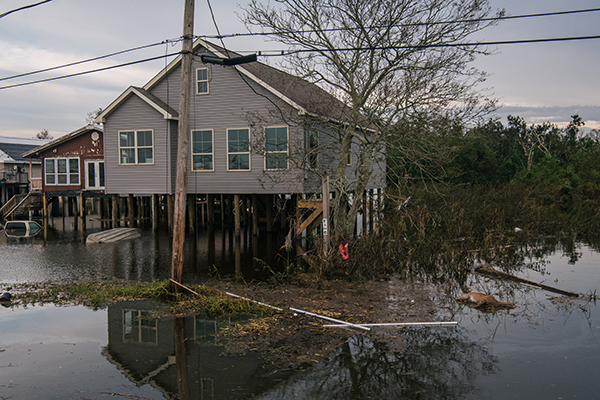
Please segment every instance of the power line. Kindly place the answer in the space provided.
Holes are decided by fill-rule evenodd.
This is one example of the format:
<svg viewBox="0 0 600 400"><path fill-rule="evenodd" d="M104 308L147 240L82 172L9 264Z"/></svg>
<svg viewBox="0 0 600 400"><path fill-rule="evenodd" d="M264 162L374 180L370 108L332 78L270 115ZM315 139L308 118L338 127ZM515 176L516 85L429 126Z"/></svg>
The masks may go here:
<svg viewBox="0 0 600 400"><path fill-rule="evenodd" d="M503 41L496 41L465 43L450 43L442 44L403 46L384 46L380 47L321 49L320 52L331 52L364 51L381 50L434 48L451 47L466 47L485 46L504 45L523 44L542 43L600 39L600 35L588 36L534 39ZM10 85L0 87L0 90L56 80L88 74L132 65L178 55L182 53L178 52L159 56L106 67L50 78ZM274 54L266 54L261 51L257 53L264 57L278 57L301 53L315 52L318 50L310 49L300 49L296 50L268 50ZM235 53L245 53L245 51Z"/></svg>
<svg viewBox="0 0 600 400"><path fill-rule="evenodd" d="M499 41L478 42L466 43L445 43L424 45L391 46L369 47L362 48L360 47L338 48L332 49L312 49L282 50L268 50L267 53L259 52L259 56L270 57L278 57L292 55L292 54L325 52L329 53L334 52L361 51L384 50L396 50L419 49L432 48L455 47L497 46L501 45L524 44L558 42L582 40L587 40L600 39L600 34L593 36L566 37L558 38L526 39L521 40ZM274 54L269 54L271 52Z"/></svg>
<svg viewBox="0 0 600 400"><path fill-rule="evenodd" d="M180 41L180 37L179 39L169 40L165 40L161 42L140 46L116 52L101 56L95 57L88 59L65 64L57 66L15 75L2 78L0 78L0 81L3 81L36 74L55 70L76 65L84 64L85 63L95 61L114 56L130 52L152 47L160 45L167 43L174 43Z"/></svg>
<svg viewBox="0 0 600 400"><path fill-rule="evenodd" d="M2 18L12 13L37 6L51 1L53 0L45 0L37 3L25 6L20 7L16 9L11 10L7 12L0 14L0 18Z"/></svg>
<svg viewBox="0 0 600 400"><path fill-rule="evenodd" d="M401 27L424 26L429 26L462 23L487 22L506 20L530 18L576 14L594 12L600 11L600 8L593 8L589 9L573 10L542 13L526 14L512 16L500 15L502 16L474 19L469 19L445 21L421 22L393 25L393 27L401 28ZM275 35L277 32L260 32L238 33L227 34L221 35L218 31L216 35L207 35L195 36L198 38L215 39L219 39L231 37L260 36L268 36ZM294 30L293 33L303 34L305 33L328 32L345 31L352 30L355 28L330 28L326 29ZM377 29L391 27L388 25L376 25L365 27L365 29ZM282 33L292 33L291 31L282 31Z"/></svg>
<svg viewBox="0 0 600 400"><path fill-rule="evenodd" d="M100 68L81 72L64 75L60 76L33 81L10 85L0 87L0 90L30 85L33 84L52 81L67 78L84 75L97 72L118 68L132 65L156 60L161 59L167 57L175 56L181 54L178 52L144 59L121 64Z"/></svg>

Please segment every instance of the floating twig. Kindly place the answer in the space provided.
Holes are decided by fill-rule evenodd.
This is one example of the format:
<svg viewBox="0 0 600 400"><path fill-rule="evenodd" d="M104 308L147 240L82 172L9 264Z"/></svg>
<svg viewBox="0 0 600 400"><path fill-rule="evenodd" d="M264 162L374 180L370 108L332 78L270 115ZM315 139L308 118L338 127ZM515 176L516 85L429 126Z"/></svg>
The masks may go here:
<svg viewBox="0 0 600 400"><path fill-rule="evenodd" d="M142 396L129 394L110 392L97 392L100 394L106 394L112 396L122 396L127 398L144 399L153 400L149 397Z"/></svg>
<svg viewBox="0 0 600 400"><path fill-rule="evenodd" d="M309 312L290 307L290 310L319 318L323 319L340 324L341 324L347 327L353 327L353 328L365 330L370 331L370 328L366 327L367 326L362 326L359 324L355 324L344 321L339 320L332 318Z"/></svg>

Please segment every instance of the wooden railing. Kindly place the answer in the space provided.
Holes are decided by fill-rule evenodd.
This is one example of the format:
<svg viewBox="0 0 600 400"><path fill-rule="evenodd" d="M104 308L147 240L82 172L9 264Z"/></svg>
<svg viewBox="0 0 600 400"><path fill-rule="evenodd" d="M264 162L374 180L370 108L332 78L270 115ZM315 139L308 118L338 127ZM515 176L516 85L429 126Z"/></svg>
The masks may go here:
<svg viewBox="0 0 600 400"><path fill-rule="evenodd" d="M30 190L33 191L41 191L42 189L42 178L31 178L30 181Z"/></svg>

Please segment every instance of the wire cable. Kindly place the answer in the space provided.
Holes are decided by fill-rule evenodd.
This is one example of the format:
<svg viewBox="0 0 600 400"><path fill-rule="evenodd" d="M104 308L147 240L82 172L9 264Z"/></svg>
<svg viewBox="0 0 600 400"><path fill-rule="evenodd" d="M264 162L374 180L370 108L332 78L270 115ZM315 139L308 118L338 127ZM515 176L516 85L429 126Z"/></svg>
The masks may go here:
<svg viewBox="0 0 600 400"><path fill-rule="evenodd" d="M572 10L543 13L525 14L521 15L509 16L504 15L500 16L477 19L469 19L446 21L422 22L392 25L397 28L418 26L428 26L463 23L486 22L517 19L533 18L574 14L594 12L600 11L600 8L594 8L590 9ZM275 32L258 32L236 33L221 35L218 31L216 35L208 35L196 36L197 38L214 39L219 39L231 37L260 36L268 36L275 35ZM350 27L348 28L335 28L321 29L295 30L293 33L297 33L301 34L308 33L347 31L355 29ZM389 28L391 26L385 25L380 26L379 25L364 27L368 30L373 29ZM292 33L290 32L282 31L282 33Z"/></svg>
<svg viewBox="0 0 600 400"><path fill-rule="evenodd" d="M53 0L45 0L37 3L25 6L19 7L19 8L8 11L1 14L0 13L0 18L2 18L12 13L30 8L35 7L42 4L52 1Z"/></svg>
<svg viewBox="0 0 600 400"><path fill-rule="evenodd" d="M452 47L464 47L493 46L519 44L559 42L583 40L591 40L600 39L600 35L584 36L572 37L552 38L530 39L502 41L496 41L456 43L445 43L426 45L389 46L369 47L355 47L328 49L311 49L281 50L268 50L266 53L261 51L259 55L265 57L279 57L302 53L314 53L360 51L385 50L394 50L417 49ZM269 54L271 52L274 54Z"/></svg>
<svg viewBox="0 0 600 400"><path fill-rule="evenodd" d="M10 85L0 87L0 90L30 85L33 84L52 81L67 78L84 75L97 72L133 65L156 60L161 59L165 57L175 56L180 54L179 52L177 53L172 53L165 56L165 55L158 56L130 62L106 67L65 75L33 81Z"/></svg>
<svg viewBox="0 0 600 400"><path fill-rule="evenodd" d="M175 39L164 40L164 41L123 50L108 54L87 59L57 66L15 75L2 78L0 78L0 81L3 81L36 74L55 70L67 67L78 65L111 57L118 55L124 54L130 52L148 48L161 45L167 43L175 43L182 40L179 38Z"/></svg>

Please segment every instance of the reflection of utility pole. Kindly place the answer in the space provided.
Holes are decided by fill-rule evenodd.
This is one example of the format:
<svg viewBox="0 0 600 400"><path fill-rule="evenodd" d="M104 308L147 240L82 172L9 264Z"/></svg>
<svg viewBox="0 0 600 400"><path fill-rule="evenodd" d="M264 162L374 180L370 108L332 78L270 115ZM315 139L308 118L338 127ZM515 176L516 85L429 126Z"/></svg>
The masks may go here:
<svg viewBox="0 0 600 400"><path fill-rule="evenodd" d="M185 230L185 218L187 187L188 138L190 110L191 70L193 42L194 10L195 0L185 0L184 20L182 54L179 114L177 163L173 221L172 270L172 279L177 282L182 283L184 256Z"/></svg>

